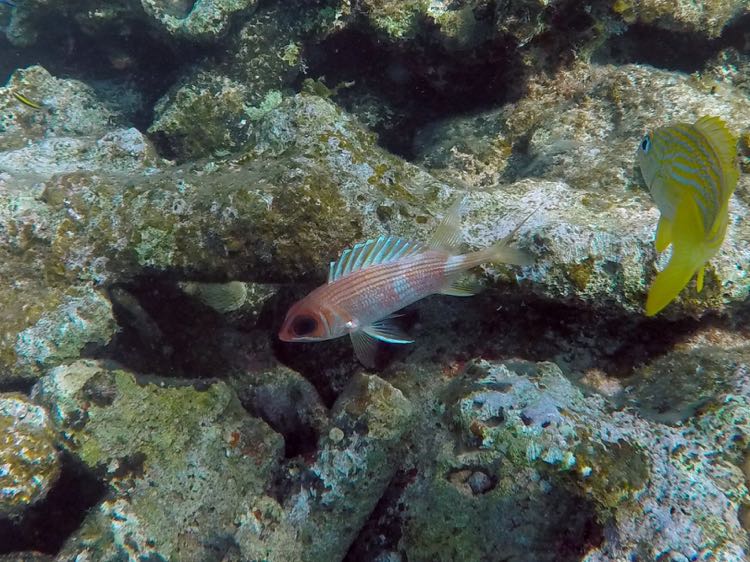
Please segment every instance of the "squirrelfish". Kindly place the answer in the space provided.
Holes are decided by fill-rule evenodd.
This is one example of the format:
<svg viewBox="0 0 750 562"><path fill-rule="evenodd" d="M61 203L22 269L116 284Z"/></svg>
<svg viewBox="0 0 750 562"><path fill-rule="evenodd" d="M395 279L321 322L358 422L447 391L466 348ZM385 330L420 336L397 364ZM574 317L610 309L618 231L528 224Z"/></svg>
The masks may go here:
<svg viewBox="0 0 750 562"><path fill-rule="evenodd" d="M489 247L466 254L460 254L458 250L461 243L460 226L461 200L452 206L429 242L423 243L386 235L357 244L343 251L339 259L330 263L327 282L290 307L279 334L281 340L291 342L322 341L349 335L357 357L366 367L374 367L378 341L396 344L405 344L414 342L393 323L393 313L429 295L438 293L457 296L470 296L478 291L478 285L465 279L465 272L485 262L500 262L527 266L531 261L527 254L508 245L517 228L510 235Z"/></svg>
<svg viewBox="0 0 750 562"><path fill-rule="evenodd" d="M737 139L719 117L704 116L693 124L679 123L658 128L644 137L639 146L637 156L641 171L652 196L661 213L656 232L655 248L659 253L672 244L672 254L666 268L657 274L647 297L646 314L650 316L656 314L672 301L697 273L696 289L702 291L705 265L719 250L727 230L729 200L738 182L739 173L736 161Z"/></svg>

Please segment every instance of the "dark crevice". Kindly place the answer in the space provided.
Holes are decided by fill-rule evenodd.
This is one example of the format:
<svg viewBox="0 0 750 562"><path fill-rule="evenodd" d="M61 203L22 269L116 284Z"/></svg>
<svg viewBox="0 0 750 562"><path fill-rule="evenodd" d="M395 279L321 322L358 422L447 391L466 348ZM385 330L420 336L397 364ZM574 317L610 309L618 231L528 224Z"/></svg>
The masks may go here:
<svg viewBox="0 0 750 562"><path fill-rule="evenodd" d="M402 536L402 526L406 507L401 497L408 485L413 482L417 474L416 469L403 470L397 472L348 551L343 562L374 562L385 551L397 551L399 542Z"/></svg>
<svg viewBox="0 0 750 562"><path fill-rule="evenodd" d="M349 85L338 90L335 101L358 116L378 134L380 143L390 151L407 158L412 158L412 139L416 130L435 119L478 111L506 102L521 89L508 87L519 82L521 64L512 42L502 38L486 42L472 50L454 52L437 45L401 48L379 42L368 29L349 29L307 50L309 63L308 76L322 76L330 88L343 83ZM375 115L384 108L388 108L385 114Z"/></svg>
<svg viewBox="0 0 750 562"><path fill-rule="evenodd" d="M34 380L22 379L13 377L10 373L5 374L0 374L0 393L17 392L27 395L30 394L32 388L36 381Z"/></svg>
<svg viewBox="0 0 750 562"><path fill-rule="evenodd" d="M79 528L89 509L99 503L107 491L106 485L101 482L87 469L68 455L64 454L61 475L44 500L26 509L20 519L14 520L0 518L0 555L21 551L35 551L47 554L56 554L68 538Z"/></svg>
<svg viewBox="0 0 750 562"><path fill-rule="evenodd" d="M144 277L128 284L116 285L110 288L114 315L121 329L97 358L112 360L135 372L154 373L164 376L191 378L210 378L227 373L231 366L226 350L228 328L224 319L219 313L186 295L174 282L154 277Z"/></svg>
<svg viewBox="0 0 750 562"><path fill-rule="evenodd" d="M81 80L96 90L101 100L113 110L124 115L121 125L132 125L144 131L151 122L154 104L172 84L183 69L201 58L209 56L219 48L168 41L150 26L145 19L120 18L108 28L98 29L96 35L86 34L72 17L52 11L35 24L36 28L45 30L34 45L21 48L12 45L0 34L0 49L4 53L0 62L0 78L2 82L15 69L37 64L42 65L56 78Z"/></svg>
<svg viewBox="0 0 750 562"><path fill-rule="evenodd" d="M594 369L616 377L627 377L639 366L670 351L675 345L699 329L723 325L727 322L721 317L706 317L701 320L689 319L676 320L650 319L606 309L597 310L561 304L529 297L506 295L488 291L470 299L457 299L446 296L433 296L405 309L404 328L416 342L410 345L381 345L381 366L385 369L402 361L427 361L443 365L476 357L494 360L516 358L534 362L554 361L567 373L575 375ZM355 360L349 338L313 343L274 343L274 350L279 360L301 373L313 383L330 406L340 390L339 379L346 380L356 370L362 368Z"/></svg>
<svg viewBox="0 0 750 562"><path fill-rule="evenodd" d="M708 39L704 34L681 32L658 29L648 25L636 24L629 27L624 33L614 36L606 42L593 55L593 62L620 64L646 64L659 68L690 73L702 70L708 61L715 57L721 50L731 47L741 52L750 52L750 39L747 31L750 27L750 15L739 18L727 27L718 38Z"/></svg>

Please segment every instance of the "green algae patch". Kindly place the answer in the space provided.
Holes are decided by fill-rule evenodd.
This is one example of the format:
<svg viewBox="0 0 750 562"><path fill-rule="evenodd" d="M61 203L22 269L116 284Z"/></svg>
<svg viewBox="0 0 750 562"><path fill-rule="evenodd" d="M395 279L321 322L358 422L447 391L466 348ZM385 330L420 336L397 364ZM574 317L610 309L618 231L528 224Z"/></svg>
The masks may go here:
<svg viewBox="0 0 750 562"><path fill-rule="evenodd" d="M573 285L580 291L584 291L587 287L593 271L594 262L593 258L588 258L580 263L572 264L568 266L567 275Z"/></svg>
<svg viewBox="0 0 750 562"><path fill-rule="evenodd" d="M89 401L90 405L85 411L85 422L77 437L79 457L91 468L100 469L113 458L142 455L144 465L178 468L176 464L182 464L183 460L175 456L175 451L185 450L191 442L198 439L201 426L199 420L213 417L227 406L229 398L226 387L214 384L204 391L198 392L191 388L160 388L152 384L138 385L133 376L123 372L100 371L83 386L77 398L82 402ZM103 401L100 397L108 395L110 399Z"/></svg>
<svg viewBox="0 0 750 562"><path fill-rule="evenodd" d="M174 254L175 239L174 234L170 231L151 227L147 227L139 232L140 239L134 248L139 262L143 267L151 267L161 269L167 268L171 265Z"/></svg>
<svg viewBox="0 0 750 562"><path fill-rule="evenodd" d="M108 497L88 515L81 532L92 536L112 537L99 545L111 558L124 543L131 552L159 554L163 559L185 559L186 555L208 547L183 542L196 526L207 533L228 534L236 525L236 518L245 505L264 490L283 453L283 440L263 422L247 415L232 389L222 383L205 384L198 388L187 385L169 386L170 381L150 377L142 382L132 373L93 361L79 361L53 370L39 381L34 390L35 399L49 406L53 414L53 422L67 450L108 483L111 489Z"/></svg>
<svg viewBox="0 0 750 562"><path fill-rule="evenodd" d="M574 450L576 461L575 469L580 479L580 486L594 498L601 508L601 512L614 511L627 501L634 499L635 495L643 489L650 477L650 467L647 455L636 446L622 440L617 442L604 445L589 441L579 444Z"/></svg>

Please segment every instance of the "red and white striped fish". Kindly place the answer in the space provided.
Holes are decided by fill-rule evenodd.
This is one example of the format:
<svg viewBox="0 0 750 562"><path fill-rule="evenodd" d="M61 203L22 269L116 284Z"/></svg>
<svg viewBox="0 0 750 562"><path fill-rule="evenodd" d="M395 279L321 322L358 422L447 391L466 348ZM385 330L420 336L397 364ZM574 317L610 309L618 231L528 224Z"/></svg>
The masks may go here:
<svg viewBox="0 0 750 562"><path fill-rule="evenodd" d="M467 271L485 262L500 262L519 265L531 264L530 256L508 245L518 227L507 237L491 246L469 254L458 254L458 248L461 244L460 221L462 201L458 201L448 212L429 243L412 242L395 236L384 236L357 244L343 252L338 260L330 263L328 281L292 306L288 312L279 334L281 340L289 342L303 342L322 341L349 335L357 358L367 367L374 367L377 341L399 344L413 343L411 339L392 323L393 313L427 296L438 293L457 296L470 296L478 292L478 285L462 278Z"/></svg>

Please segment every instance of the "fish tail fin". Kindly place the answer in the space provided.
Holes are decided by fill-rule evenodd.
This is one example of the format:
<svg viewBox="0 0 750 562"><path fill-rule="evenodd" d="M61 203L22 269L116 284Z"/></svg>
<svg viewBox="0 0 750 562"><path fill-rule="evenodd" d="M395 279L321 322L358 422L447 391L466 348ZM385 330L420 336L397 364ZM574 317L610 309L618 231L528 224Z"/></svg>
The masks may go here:
<svg viewBox="0 0 750 562"><path fill-rule="evenodd" d="M674 299L685 287L696 272L702 271L708 258L705 237L705 231L698 208L691 198L684 197L677 209L671 231L672 237L672 255L668 264L664 270L658 273L649 291L646 306L646 315L651 316L655 315ZM700 273L700 284L702 289L702 273Z"/></svg>
<svg viewBox="0 0 750 562"><path fill-rule="evenodd" d="M468 269L487 262L503 263L522 266L528 266L534 264L534 258L528 253L510 245L510 244L522 226L544 205L540 204L518 223L509 234L502 239L488 247L461 257L464 258L463 263L463 269Z"/></svg>
<svg viewBox="0 0 750 562"><path fill-rule="evenodd" d="M532 256L526 252L518 248L509 245L509 240L506 238L490 246L474 252L453 258L459 260L458 267L454 269L460 271L464 271L485 263L491 262L525 266L531 265L534 261Z"/></svg>

